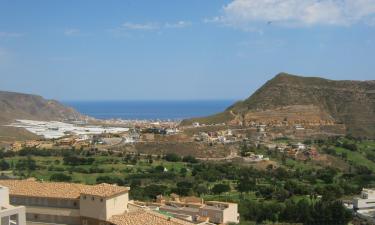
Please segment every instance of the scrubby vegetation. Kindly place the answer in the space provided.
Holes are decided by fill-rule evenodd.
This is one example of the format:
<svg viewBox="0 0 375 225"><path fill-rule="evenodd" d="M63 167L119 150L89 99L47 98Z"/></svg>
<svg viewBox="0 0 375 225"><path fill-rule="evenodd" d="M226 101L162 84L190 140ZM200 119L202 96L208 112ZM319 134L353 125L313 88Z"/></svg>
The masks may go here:
<svg viewBox="0 0 375 225"><path fill-rule="evenodd" d="M0 152L0 166L2 170L7 170L16 176L25 177L33 176L44 180L89 183L108 183L131 186L130 196L134 199L146 201L150 201L160 194L166 195L176 193L182 196L187 196L191 195L200 196L207 200L231 201L239 203L239 208L243 223L247 225L249 221L258 223L265 222L273 222L315 224L345 224L352 219L352 214L343 207L341 201L359 193L363 187L371 187L375 186L374 162L375 142L371 141L346 138L336 138L328 140L310 140L309 143L316 145L321 154L328 154L344 162L348 166L344 167L333 165L329 166L317 164L310 160L302 161L295 160L277 152L258 148L253 150L266 155L278 163L278 166L269 166L264 169L257 169L251 165L245 164L225 162L201 162L192 156L181 157L174 154L170 154L162 156L91 151L73 150L48 150L24 149L16 153L12 152ZM246 146L241 149L246 151Z"/></svg>

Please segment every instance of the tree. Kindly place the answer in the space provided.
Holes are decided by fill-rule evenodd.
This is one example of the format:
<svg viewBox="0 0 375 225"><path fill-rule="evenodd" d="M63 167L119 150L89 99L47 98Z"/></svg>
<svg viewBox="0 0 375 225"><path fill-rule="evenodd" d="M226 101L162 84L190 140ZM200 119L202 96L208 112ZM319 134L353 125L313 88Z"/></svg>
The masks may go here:
<svg viewBox="0 0 375 225"><path fill-rule="evenodd" d="M344 191L339 185L335 184L329 184L324 186L323 191L321 194L323 195L323 199L327 201L332 201L341 197L344 193Z"/></svg>
<svg viewBox="0 0 375 225"><path fill-rule="evenodd" d="M9 163L4 160L1 160L0 163L0 170L8 170L10 167Z"/></svg>
<svg viewBox="0 0 375 225"><path fill-rule="evenodd" d="M164 195L166 193L167 189L167 187L163 185L160 185L152 184L150 185L145 187L144 190L144 194L150 198L151 198L155 199L157 195Z"/></svg>
<svg viewBox="0 0 375 225"><path fill-rule="evenodd" d="M297 215L296 222L306 223L306 222L311 220L311 207L308 201L309 200L303 199L299 201L296 206L297 206L296 208L298 213Z"/></svg>
<svg viewBox="0 0 375 225"><path fill-rule="evenodd" d="M184 177L187 175L188 170L185 168L181 168L180 170L180 174L183 178Z"/></svg>
<svg viewBox="0 0 375 225"><path fill-rule="evenodd" d="M63 158L63 161L64 165L69 165L73 166L82 165L92 165L95 160L94 158L86 158L74 156L67 156Z"/></svg>
<svg viewBox="0 0 375 225"><path fill-rule="evenodd" d="M326 224L345 225L349 223L353 216L351 212L346 209L340 201L319 201L311 207L310 206L311 215L312 213L311 220L307 221L303 224L309 225L322 224Z"/></svg>
<svg viewBox="0 0 375 225"><path fill-rule="evenodd" d="M276 189L273 193L273 198L277 199L278 201L283 202L289 197L289 192L283 188L280 188Z"/></svg>
<svg viewBox="0 0 375 225"><path fill-rule="evenodd" d="M375 153L373 152L370 152L366 153L367 160L368 159L372 161L375 162Z"/></svg>
<svg viewBox="0 0 375 225"><path fill-rule="evenodd" d="M335 169L328 167L327 168L318 170L318 178L322 180L326 183L332 183L335 176L336 176L337 172Z"/></svg>
<svg viewBox="0 0 375 225"><path fill-rule="evenodd" d="M187 195L191 194L193 185L191 182L186 181L182 181L177 183L177 188L176 190L177 194L181 195L182 196L189 196Z"/></svg>
<svg viewBox="0 0 375 225"><path fill-rule="evenodd" d="M155 167L154 170L156 173L160 173L164 172L165 168L163 165L159 165Z"/></svg>
<svg viewBox="0 0 375 225"><path fill-rule="evenodd" d="M281 167L278 167L278 168L274 170L274 176L278 179L283 180L289 177L289 173L288 172L285 168Z"/></svg>
<svg viewBox="0 0 375 225"><path fill-rule="evenodd" d="M113 176L100 176L96 178L96 183L100 184L101 183L115 184L120 185L120 186L124 184L123 180L121 178Z"/></svg>
<svg viewBox="0 0 375 225"><path fill-rule="evenodd" d="M52 181L61 182L70 182L72 179L72 177L68 175L61 173L54 173L56 174L52 174L50 177L51 182Z"/></svg>
<svg viewBox="0 0 375 225"><path fill-rule="evenodd" d="M345 142L342 146L342 147L347 149L351 151L357 151L358 149L357 145L353 143L349 143Z"/></svg>
<svg viewBox="0 0 375 225"><path fill-rule="evenodd" d="M36 168L37 167L36 164L35 160L34 160L29 156L28 155L27 159L22 159L17 162L16 167L19 170L23 170L34 171Z"/></svg>
<svg viewBox="0 0 375 225"><path fill-rule="evenodd" d="M213 194L223 194L221 193L229 192L231 189L229 185L227 184L216 184L211 190Z"/></svg>
<svg viewBox="0 0 375 225"><path fill-rule="evenodd" d="M245 178L240 178L238 181L236 189L242 194L243 193L247 193L255 189L256 184L255 183L255 179L254 179L247 177L243 177Z"/></svg>
<svg viewBox="0 0 375 225"><path fill-rule="evenodd" d="M180 155L179 157L177 154L173 153L168 153L167 155L166 153L165 160L171 162L176 162L181 161Z"/></svg>
<svg viewBox="0 0 375 225"><path fill-rule="evenodd" d="M206 185L202 184L198 184L200 185L196 186L195 191L200 196L204 194L207 194L209 191Z"/></svg>
<svg viewBox="0 0 375 225"><path fill-rule="evenodd" d="M194 163L198 163L198 161L194 156L188 155L189 156L184 156L182 160L183 162Z"/></svg>

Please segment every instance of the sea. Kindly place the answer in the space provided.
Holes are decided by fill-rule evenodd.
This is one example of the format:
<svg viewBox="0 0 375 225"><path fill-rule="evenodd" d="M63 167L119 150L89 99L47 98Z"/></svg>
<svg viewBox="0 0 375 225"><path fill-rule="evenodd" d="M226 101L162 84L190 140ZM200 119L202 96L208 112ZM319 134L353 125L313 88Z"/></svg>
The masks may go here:
<svg viewBox="0 0 375 225"><path fill-rule="evenodd" d="M64 101L63 103L74 108L83 114L99 119L112 119L135 120L172 120L172 121L190 118L206 116L221 112L234 103L236 100L199 100L195 101L191 100L171 101L148 101L142 100L144 101Z"/></svg>

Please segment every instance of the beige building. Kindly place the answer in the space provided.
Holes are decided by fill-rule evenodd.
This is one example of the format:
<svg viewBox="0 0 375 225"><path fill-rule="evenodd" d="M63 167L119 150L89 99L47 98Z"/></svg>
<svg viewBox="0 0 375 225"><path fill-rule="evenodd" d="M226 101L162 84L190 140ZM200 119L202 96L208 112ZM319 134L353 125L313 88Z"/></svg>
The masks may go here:
<svg viewBox="0 0 375 225"><path fill-rule="evenodd" d="M49 182L41 182L33 180L0 180L0 185L9 188L9 199L12 205L22 205L26 206L26 220L28 225L39 224L37 225L53 224L76 225L191 225L191 223L144 209L140 208L132 211L129 207L129 198L128 194L129 188L109 184L87 185L71 183ZM24 207L15 207L21 212ZM20 222L23 216L18 216ZM17 223L23 225L26 223Z"/></svg>
<svg viewBox="0 0 375 225"><path fill-rule="evenodd" d="M87 185L68 183L46 182L41 182L29 180L0 180L0 184L9 188L10 192L10 202L14 205L22 205L26 206L26 219L28 222L37 222L58 224L87 225L99 225L109 224L108 221L113 215L122 214L127 211L128 195L129 188L106 184L94 185Z"/></svg>
<svg viewBox="0 0 375 225"><path fill-rule="evenodd" d="M210 222L215 223L223 224L234 223L239 223L239 220L238 205L235 203L220 202L214 201L206 201L203 206L199 208L199 215L204 217L208 217Z"/></svg>
<svg viewBox="0 0 375 225"><path fill-rule="evenodd" d="M193 222L207 221L211 223L220 224L239 223L238 204L234 203L223 202L213 201L208 201L204 202L203 199L195 197L179 197L178 195L172 194L168 200L162 196L158 196L156 203L144 204L153 207L157 207L158 211L166 212L170 213L176 217L185 219L188 218Z"/></svg>
<svg viewBox="0 0 375 225"><path fill-rule="evenodd" d="M9 191L8 187L0 186L0 225L26 225L25 211L25 207L21 206L16 207L9 204Z"/></svg>

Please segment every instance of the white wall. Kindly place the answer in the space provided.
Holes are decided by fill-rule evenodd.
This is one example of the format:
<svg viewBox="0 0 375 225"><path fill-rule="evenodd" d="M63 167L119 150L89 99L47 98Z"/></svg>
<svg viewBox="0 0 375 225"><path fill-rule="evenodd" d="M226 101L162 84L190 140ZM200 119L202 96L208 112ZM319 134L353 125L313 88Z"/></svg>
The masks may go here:
<svg viewBox="0 0 375 225"><path fill-rule="evenodd" d="M124 193L124 194L119 195L109 199L107 199L106 203L107 211L106 215L108 219L114 215L117 215L122 214L127 211L128 211L128 204L129 198L128 193Z"/></svg>
<svg viewBox="0 0 375 225"><path fill-rule="evenodd" d="M224 214L223 223L239 223L238 216L238 205L236 204L230 204L229 207L224 210Z"/></svg>
<svg viewBox="0 0 375 225"><path fill-rule="evenodd" d="M5 206L9 205L9 189L6 187L0 186L0 206Z"/></svg>
<svg viewBox="0 0 375 225"><path fill-rule="evenodd" d="M364 199L358 198L353 200L353 204L354 208L358 209L375 208L375 199Z"/></svg>
<svg viewBox="0 0 375 225"><path fill-rule="evenodd" d="M9 189L6 187L0 186L0 225L8 225L10 216L15 215L16 215L17 221L12 221L17 223L15 224L17 225L26 225L25 207L24 206L14 207L10 205L9 204Z"/></svg>

